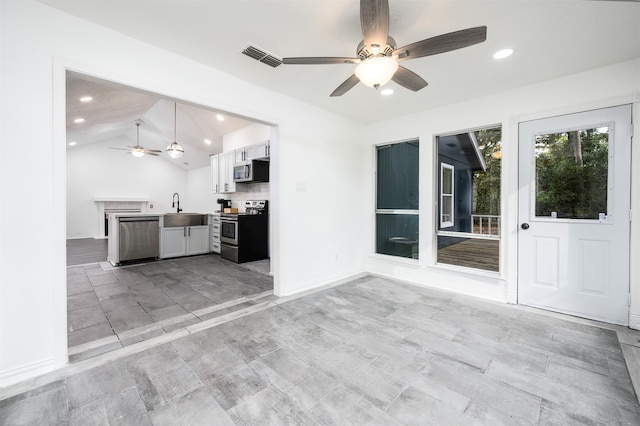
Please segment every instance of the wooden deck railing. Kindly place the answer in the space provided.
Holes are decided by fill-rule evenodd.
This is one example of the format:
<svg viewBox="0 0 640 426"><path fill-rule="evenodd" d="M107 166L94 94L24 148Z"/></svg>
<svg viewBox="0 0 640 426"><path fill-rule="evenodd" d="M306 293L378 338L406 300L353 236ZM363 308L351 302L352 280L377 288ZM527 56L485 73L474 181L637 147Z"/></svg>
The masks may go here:
<svg viewBox="0 0 640 426"><path fill-rule="evenodd" d="M500 235L501 216L497 215L485 215L471 214L472 222L472 233L476 234L487 235Z"/></svg>

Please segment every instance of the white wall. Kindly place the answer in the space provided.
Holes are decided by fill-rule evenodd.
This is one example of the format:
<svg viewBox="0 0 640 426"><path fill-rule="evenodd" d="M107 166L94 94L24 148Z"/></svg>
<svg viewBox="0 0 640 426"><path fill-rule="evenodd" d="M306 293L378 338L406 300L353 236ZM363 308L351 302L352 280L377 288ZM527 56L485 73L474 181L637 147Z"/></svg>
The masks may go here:
<svg viewBox="0 0 640 426"><path fill-rule="evenodd" d="M180 100L277 125L277 140L272 139L271 212L274 236L272 262L276 294L288 294L360 273L362 263L362 242L360 184L361 125L265 89L250 85L234 77L31 1L0 1L0 38L2 54L0 88L2 163L0 169L0 189L3 194L0 219L0 386L58 368L67 363L65 242L66 236L66 154L64 73L69 69ZM331 199L333 205L349 208L319 210L312 202ZM306 191L296 191L296 182L305 183Z"/></svg>
<svg viewBox="0 0 640 426"><path fill-rule="evenodd" d="M518 138L517 123L521 121L615 105L635 102L637 121L640 97L640 59L638 59L530 86L408 116L369 126L366 131L367 142L371 145L362 165L364 182L373 182L374 158L374 145L418 137L420 141L420 232L422 237L419 244L420 258L418 262L394 260L387 256L374 255L374 198L373 185L363 186L368 189L365 199L367 214L366 229L368 256L365 262L365 269L374 273L391 276L422 285L427 285L492 299L516 303L517 297L517 194L518 190L517 149ZM434 137L440 134L463 131L493 124L502 124L503 201L501 271L499 276L483 273L466 273L435 265L434 234L431 230L435 230L434 199L435 180L434 167ZM632 323L636 328L640 327L640 269L632 262L632 292L634 303L632 307ZM640 150L634 149L634 168L632 202L639 206L640 195L639 188ZM632 251L640 252L640 232L632 232ZM635 141L640 140L640 126L635 125Z"/></svg>
<svg viewBox="0 0 640 426"><path fill-rule="evenodd" d="M223 135L223 151L226 152L234 150L238 148L266 141L270 139L271 135L271 127L263 125L258 123L254 123L236 131Z"/></svg>
<svg viewBox="0 0 640 426"><path fill-rule="evenodd" d="M121 137L92 144L70 148L67 152L67 238L100 237L99 228L99 211L95 199L100 198L123 199L136 198L149 200L149 204L154 206L146 212L161 213L175 211L172 207L172 194L179 192L181 206L186 212L191 200L188 188L187 171L160 157L145 156L137 159L125 151L108 149L111 147L132 145L131 140Z"/></svg>

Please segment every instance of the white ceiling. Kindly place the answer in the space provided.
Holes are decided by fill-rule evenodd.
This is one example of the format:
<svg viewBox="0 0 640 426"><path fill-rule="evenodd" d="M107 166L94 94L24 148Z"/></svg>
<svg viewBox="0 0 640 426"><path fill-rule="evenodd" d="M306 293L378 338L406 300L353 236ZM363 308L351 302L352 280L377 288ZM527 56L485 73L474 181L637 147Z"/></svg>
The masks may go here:
<svg viewBox="0 0 640 426"><path fill-rule="evenodd" d="M140 119L145 123L140 126L139 144L147 149L162 150L160 156L187 170L207 166L209 162L209 155L222 152L222 139L224 135L247 126L253 122L222 113L223 122L218 119L219 112L180 103L174 104L173 100L168 99L72 72L67 72L66 87L67 142L76 142L70 150L90 143L113 140L113 148L125 149L137 143L135 120ZM178 143L184 148L185 154L178 160L170 159L165 152L166 148L174 139L174 131ZM79 100L87 95L93 99L87 103ZM83 118L84 122L76 123L76 118ZM204 143L206 138L211 144Z"/></svg>
<svg viewBox="0 0 640 426"><path fill-rule="evenodd" d="M640 1L593 0L390 0L390 34L400 46L448 32L481 25L488 26L487 40L483 43L448 53L405 61L403 65L425 78L430 86L414 93L392 83L387 83L396 93L388 97L360 84L341 97L330 98L329 94L353 72L355 65L281 65L274 69L240 53L250 43L278 57L313 56L353 56L361 38L358 0L222 0L200 1L165 0L161 1L63 0L38 0L43 3L132 37L211 66L248 81L365 123L396 117L622 61L640 57ZM512 57L499 61L491 59L494 52L507 46L516 50ZM149 99L140 98L134 103L142 111ZM172 121L169 115L157 125Z"/></svg>

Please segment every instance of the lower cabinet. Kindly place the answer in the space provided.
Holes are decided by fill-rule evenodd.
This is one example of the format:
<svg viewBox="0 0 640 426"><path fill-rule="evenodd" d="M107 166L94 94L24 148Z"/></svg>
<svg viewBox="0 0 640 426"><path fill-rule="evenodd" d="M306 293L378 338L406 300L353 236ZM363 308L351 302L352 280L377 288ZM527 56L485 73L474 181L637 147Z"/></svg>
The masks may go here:
<svg viewBox="0 0 640 426"><path fill-rule="evenodd" d="M210 252L220 254L221 250L220 231L220 216L214 215L210 215L209 219L210 227Z"/></svg>
<svg viewBox="0 0 640 426"><path fill-rule="evenodd" d="M162 228L161 237L161 243L160 258L167 258L200 254L204 254L209 252L209 225L201 226L175 227L166 227Z"/></svg>

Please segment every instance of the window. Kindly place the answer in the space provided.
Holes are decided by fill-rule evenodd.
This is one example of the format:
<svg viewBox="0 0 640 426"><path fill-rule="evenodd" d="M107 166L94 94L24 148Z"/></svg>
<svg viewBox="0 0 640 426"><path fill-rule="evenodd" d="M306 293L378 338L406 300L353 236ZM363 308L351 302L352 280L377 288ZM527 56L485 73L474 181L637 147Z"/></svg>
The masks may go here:
<svg viewBox="0 0 640 426"><path fill-rule="evenodd" d="M419 186L419 144L417 140L409 141L376 147L376 253L418 259L418 232L419 204L418 200Z"/></svg>
<svg viewBox="0 0 640 426"><path fill-rule="evenodd" d="M501 127L478 130L462 133L437 137L438 163L437 171L438 187L437 195L439 220L436 221L437 245L437 263L498 272L499 268L500 234L501 217L500 213L501 137Z"/></svg>
<svg viewBox="0 0 640 426"><path fill-rule="evenodd" d="M583 129L557 133L536 135L535 142L535 211L536 217L556 219L583 220L605 220L608 215L609 187L608 182L610 154L609 149L609 137L610 131L607 124Z"/></svg>
<svg viewBox="0 0 640 426"><path fill-rule="evenodd" d="M441 187L440 196L440 228L453 227L453 204L454 196L453 192L454 184L454 166L444 163L441 163L440 176Z"/></svg>

